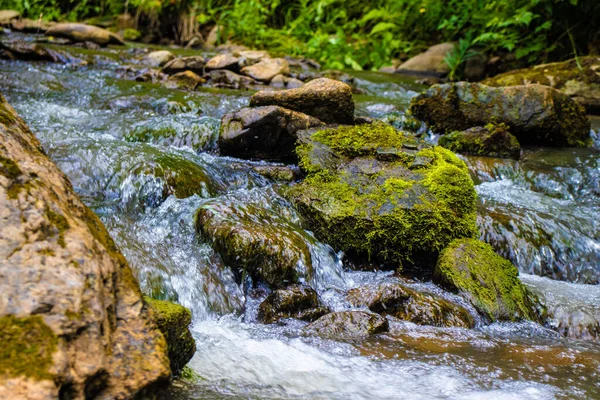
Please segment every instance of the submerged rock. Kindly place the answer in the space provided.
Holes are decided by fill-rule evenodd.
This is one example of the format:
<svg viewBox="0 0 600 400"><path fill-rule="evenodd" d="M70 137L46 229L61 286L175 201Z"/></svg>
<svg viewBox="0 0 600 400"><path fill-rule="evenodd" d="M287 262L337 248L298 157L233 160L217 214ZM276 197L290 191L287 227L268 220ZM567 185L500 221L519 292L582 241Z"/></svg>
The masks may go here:
<svg viewBox="0 0 600 400"><path fill-rule="evenodd" d="M332 312L318 319L306 327L305 331L329 338L340 339L359 339L368 337L380 333L388 332L389 327L387 319L379 315L362 311L344 311L342 312Z"/></svg>
<svg viewBox="0 0 600 400"><path fill-rule="evenodd" d="M167 380L170 373L165 340L152 319L151 313L143 301L139 287L124 257L119 251L100 220L77 196L70 181L46 156L40 142L0 95L0 260L0 397L20 399L95 398L132 398L148 386Z"/></svg>
<svg viewBox="0 0 600 400"><path fill-rule="evenodd" d="M240 75L228 70L213 70L204 76L205 79L209 79L211 84L218 87L222 87L235 89L239 89L258 84L258 82L251 78L246 76Z"/></svg>
<svg viewBox="0 0 600 400"><path fill-rule="evenodd" d="M453 84L436 85L411 101L410 110L414 117L425 122L434 132L445 133L459 131L478 126L484 126L490 123L504 123L510 128L510 132L517 138L522 145L567 146L583 147L590 144L590 122L584 112L583 108L559 91L542 85L535 85L504 87L497 88L475 83L460 82Z"/></svg>
<svg viewBox="0 0 600 400"><path fill-rule="evenodd" d="M280 74L286 75L290 74L289 64L285 59L279 58L272 59L266 58L259 62L242 68L241 73L259 81L268 82L274 77Z"/></svg>
<svg viewBox="0 0 600 400"><path fill-rule="evenodd" d="M195 73L191 71L187 70L182 72L177 73L169 77L165 83L165 86L170 89L180 88L181 89L195 90L198 86L206 82L206 80Z"/></svg>
<svg viewBox="0 0 600 400"><path fill-rule="evenodd" d="M69 39L78 42L84 42L89 41L104 46L110 44L118 44L123 45L124 43L120 37L109 31L98 27L79 23L61 23L51 27L45 32L46 36L61 37Z"/></svg>
<svg viewBox="0 0 600 400"><path fill-rule="evenodd" d="M233 113L226 114L222 119L218 144L222 155L227 155L240 158L261 159L280 161L294 160L294 152L298 131L325 124L320 121L307 115L276 106L266 106L253 108L244 108Z"/></svg>
<svg viewBox="0 0 600 400"><path fill-rule="evenodd" d="M275 105L306 114L314 117L324 122L329 123L352 124L354 120L354 103L352 97L352 91L351 87L342 82L326 78L320 78L308 82L299 88L280 91L261 91L253 95L250 100L250 106L253 107Z"/></svg>
<svg viewBox="0 0 600 400"><path fill-rule="evenodd" d="M273 291L260 305L258 311L258 321L269 324L274 323L281 319L289 318L293 318L311 322L330 312L330 310L322 305L315 290L307 286L297 285L293 285L286 288Z"/></svg>
<svg viewBox="0 0 600 400"><path fill-rule="evenodd" d="M600 56L588 56L561 62L538 65L531 68L510 71L485 80L481 83L491 86L509 86L533 84L539 84L552 87L561 91L586 108L589 113L600 114Z"/></svg>
<svg viewBox="0 0 600 400"><path fill-rule="evenodd" d="M190 310L180 305L166 301L153 299L146 297L144 299L153 311L154 317L159 329L163 334L166 340L171 369L173 375L178 375L186 364L191 360L196 350L196 344L189 328L192 320L192 315Z"/></svg>
<svg viewBox="0 0 600 400"><path fill-rule="evenodd" d="M472 237L476 234L475 217L475 205L476 193L466 165L450 151L421 142L385 124L349 126L302 133L297 150L301 168L309 175L305 180L287 190L287 194L304 218L309 229L313 231L317 238L340 250L395 266L418 264L421 272L430 273L438 253L455 238Z"/></svg>
<svg viewBox="0 0 600 400"><path fill-rule="evenodd" d="M430 325L444 327L458 327L471 328L475 325L475 321L465 308L431 293L419 292L401 284L384 283L380 285L372 285L349 290L347 298L351 304L357 307L368 307L370 311L383 315L389 315L399 319L409 321L421 325Z"/></svg>
<svg viewBox="0 0 600 400"><path fill-rule="evenodd" d="M188 56L174 59L165 64L163 68L163 72L167 74L171 75L186 71L190 71L196 74L201 75L203 74L204 70L205 61L203 57L199 56Z"/></svg>
<svg viewBox="0 0 600 400"><path fill-rule="evenodd" d="M411 58L397 67L397 72L411 72L428 73L441 76L448 74L451 71L445 61L446 56L454 51L456 45L453 43L442 43L430 47L425 52Z"/></svg>
<svg viewBox="0 0 600 400"><path fill-rule="evenodd" d="M461 132L454 132L441 136L438 142L440 146L444 147L461 154L483 156L502 158L511 158L518 159L520 155L520 145L517 139L509 132L509 128L504 124L494 124L490 123L484 127L474 127Z"/></svg>
<svg viewBox="0 0 600 400"><path fill-rule="evenodd" d="M492 321L501 320L514 321L524 319L539 321L543 319L544 312L537 299L519 280L517 268L509 261L494 252L493 248L489 245L476 239L460 239L452 242L440 255L434 274L434 281L451 290L464 294L480 312Z"/></svg>
<svg viewBox="0 0 600 400"><path fill-rule="evenodd" d="M158 144L164 146L170 146L180 148L188 147L196 151L213 149L216 145L219 124L217 119L207 118L200 118L197 123L192 124L188 123L154 126L141 125L135 128L124 136L125 140L131 142L141 142ZM179 104L167 104L167 107L177 110L183 107Z"/></svg>
<svg viewBox="0 0 600 400"><path fill-rule="evenodd" d="M151 52L144 56L144 57L141 61L142 64L152 67L160 67L164 65L175 58L174 54L167 50L160 50Z"/></svg>

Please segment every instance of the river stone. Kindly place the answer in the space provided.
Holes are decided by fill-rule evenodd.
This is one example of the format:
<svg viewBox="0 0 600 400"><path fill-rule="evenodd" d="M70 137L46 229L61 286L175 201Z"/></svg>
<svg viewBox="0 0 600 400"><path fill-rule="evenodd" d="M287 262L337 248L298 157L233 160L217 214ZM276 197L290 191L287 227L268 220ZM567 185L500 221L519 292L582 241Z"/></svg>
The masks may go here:
<svg viewBox="0 0 600 400"><path fill-rule="evenodd" d="M151 52L144 56L144 57L141 61L142 64L152 67L161 67L176 57L170 51L166 50L155 51Z"/></svg>
<svg viewBox="0 0 600 400"><path fill-rule="evenodd" d="M378 285L371 285L349 290L347 297L348 301L355 307L367 307L371 311L385 316L387 315L421 325L430 325L442 327L458 327L471 328L476 324L473 318L464 307L446 300L439 296L429 293L417 291L401 284L393 283L385 283Z"/></svg>
<svg viewBox="0 0 600 400"><path fill-rule="evenodd" d="M239 59L231 54L226 53L224 54L219 54L212 58L206 63L205 68L210 71L211 70L218 70L223 69L235 71L239 71Z"/></svg>
<svg viewBox="0 0 600 400"><path fill-rule="evenodd" d="M259 50L240 50L234 52L233 55L239 58L239 65L242 67L253 65L265 59L270 59L270 55L267 51Z"/></svg>
<svg viewBox="0 0 600 400"><path fill-rule="evenodd" d="M210 242L227 266L231 267L237 279L241 282L245 275L251 278L255 284L262 282L275 289L308 280L312 277L312 259L308 244L311 240L307 233L301 230L285 216L274 210L268 209L263 205L264 199L254 201L245 197L241 194L221 197L204 203L197 212L197 230L201 236Z"/></svg>
<svg viewBox="0 0 600 400"><path fill-rule="evenodd" d="M387 319L377 314L361 311L344 311L342 312L333 312L325 315L307 326L305 331L329 338L340 339L356 339L365 338L380 333L388 332L389 327Z"/></svg>
<svg viewBox="0 0 600 400"><path fill-rule="evenodd" d="M41 33L58 24L56 22L41 20L34 20L25 18L23 19L15 19L10 22L11 29L15 31L25 32L30 33Z"/></svg>
<svg viewBox="0 0 600 400"><path fill-rule="evenodd" d="M590 144L590 122L585 114L584 109L561 92L549 87L535 84L523 86L501 87L492 87L476 83L459 82L452 84L435 85L411 101L410 110L414 117L425 122L434 132L445 133L459 131L478 126L484 126L490 123L504 123L510 128L510 132L517 138L522 145L565 146L583 147Z"/></svg>
<svg viewBox="0 0 600 400"><path fill-rule="evenodd" d="M201 84L207 82L204 78L189 70L177 73L176 73L168 78L165 83L165 87L172 89L178 88L183 89L194 90Z"/></svg>
<svg viewBox="0 0 600 400"><path fill-rule="evenodd" d="M63 37L78 42L84 42L89 41L104 46L110 44L118 44L123 45L124 43L120 37L105 29L94 26L78 23L61 23L51 27L45 32L46 36Z"/></svg>
<svg viewBox="0 0 600 400"><path fill-rule="evenodd" d="M357 256L362 261L376 261L393 268L417 266L420 273L431 273L438 254L455 238L476 236L476 193L466 164L448 150L428 144L382 123L348 126L300 132L297 150L301 168L308 174L304 181L286 190L286 195L302 214L307 228L313 231L316 237L350 256Z"/></svg>
<svg viewBox="0 0 600 400"><path fill-rule="evenodd" d="M445 62L445 57L453 51L455 47L455 43L442 43L430 47L427 51L411 58L403 63L398 67L397 72L414 72L429 73L442 76L448 74L450 70L448 66Z"/></svg>
<svg viewBox="0 0 600 400"><path fill-rule="evenodd" d="M290 74L290 70L288 62L285 59L279 58L273 59L265 59L255 64L241 68L241 73L259 81L269 82L274 77L279 74L288 75Z"/></svg>
<svg viewBox="0 0 600 400"><path fill-rule="evenodd" d="M490 157L519 159L520 153L520 145L517 139L509 132L509 128L504 124L490 124L483 127L474 127L461 132L454 132L441 136L438 141L439 145L458 153L468 155L486 156Z"/></svg>
<svg viewBox="0 0 600 400"><path fill-rule="evenodd" d="M199 56L188 56L174 59L165 64L163 68L163 72L170 75L186 71L191 71L199 75L203 75L204 69L205 61L203 57Z"/></svg>
<svg viewBox="0 0 600 400"><path fill-rule="evenodd" d="M0 98L0 237L0 398L23 399L49 399L66 398L131 398L148 386L168 379L170 372L165 341L142 298L139 287L126 261L95 214L83 204L74 191L71 182L46 156L41 144L1 95Z"/></svg>
<svg viewBox="0 0 600 400"><path fill-rule="evenodd" d="M279 74L272 79L269 86L280 88L286 88L290 89L299 88L305 84L300 80L295 78L287 77L281 74Z"/></svg>
<svg viewBox="0 0 600 400"><path fill-rule="evenodd" d="M146 296L145 300L154 313L154 317L159 329L163 334L166 340L171 369L173 375L178 375L193 356L196 350L196 344L189 328L192 320L192 314L190 310L180 305L167 301L152 299Z"/></svg>
<svg viewBox="0 0 600 400"><path fill-rule="evenodd" d="M4 26L9 25L11 21L20 17L20 12L13 10L0 10L0 25Z"/></svg>
<svg viewBox="0 0 600 400"><path fill-rule="evenodd" d="M537 299L519 280L517 268L509 261L494 252L493 248L489 245L476 239L460 239L454 241L441 253L434 272L434 281L450 290L464 294L477 309L491 321L501 320L512 321L527 319L538 321L542 320L544 312Z"/></svg>
<svg viewBox="0 0 600 400"><path fill-rule="evenodd" d="M266 107L244 108L232 113L226 114L222 119L218 144L222 155L225 155L249 159L263 159L275 161L286 161L293 160L295 155L294 151L297 138L296 133L301 130L323 125L321 121L307 115L276 106L264 106Z"/></svg>
<svg viewBox="0 0 600 400"><path fill-rule="evenodd" d="M250 100L250 106L253 107L275 105L310 115L324 122L329 123L352 124L354 119L354 103L352 97L352 91L351 87L342 82L326 78L320 78L308 82L299 88L291 89L280 91L261 91L253 95Z"/></svg>
<svg viewBox="0 0 600 400"><path fill-rule="evenodd" d="M228 70L213 70L204 76L205 79L210 79L211 83L215 86L236 89L244 88L259 83L251 78L246 76L240 75Z"/></svg>
<svg viewBox="0 0 600 400"><path fill-rule="evenodd" d="M40 44L18 40L12 40L10 41L4 41L0 42L0 55L4 58L32 61L66 62L68 60L59 53Z"/></svg>
<svg viewBox="0 0 600 400"><path fill-rule="evenodd" d="M491 86L509 86L533 84L539 84L549 86L558 89L586 108L589 113L600 115L600 56L588 56L561 62L538 65L530 68L511 71L485 80L481 83Z"/></svg>
<svg viewBox="0 0 600 400"><path fill-rule="evenodd" d="M279 289L272 292L260 305L258 311L258 320L267 324L271 324L276 322L281 319L289 318L293 318L311 322L330 312L330 310L322 305L315 290L307 286L299 285L293 285L283 289Z"/></svg>

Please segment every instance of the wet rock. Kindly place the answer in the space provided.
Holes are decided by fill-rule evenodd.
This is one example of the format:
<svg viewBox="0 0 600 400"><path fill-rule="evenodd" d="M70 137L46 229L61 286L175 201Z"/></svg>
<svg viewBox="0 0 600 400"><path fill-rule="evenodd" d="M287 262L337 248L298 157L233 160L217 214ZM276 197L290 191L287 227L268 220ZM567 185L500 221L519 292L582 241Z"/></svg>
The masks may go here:
<svg viewBox="0 0 600 400"><path fill-rule="evenodd" d="M78 23L60 23L49 28L46 32L46 36L61 37L69 39L78 42L90 41L103 46L110 44L117 44L123 45L124 43L122 39L110 31L94 26Z"/></svg>
<svg viewBox="0 0 600 400"><path fill-rule="evenodd" d="M379 285L372 285L353 289L348 292L347 298L351 304L357 307L367 307L371 311L385 316L389 315L399 319L409 321L421 325L430 325L444 327L458 327L471 328L475 325L475 321L465 308L431 293L419 292L401 284L386 283Z"/></svg>
<svg viewBox="0 0 600 400"><path fill-rule="evenodd" d="M265 59L255 64L241 68L241 73L259 81L270 82L272 78L279 74L288 75L290 74L289 64L285 59L279 58L273 59Z"/></svg>
<svg viewBox="0 0 600 400"><path fill-rule="evenodd" d="M310 81L299 88L280 91L261 91L253 95L250 100L250 106L253 107L275 105L306 114L314 117L326 123L331 123L352 124L354 119L354 105L352 97L352 90L346 83L325 78L321 78Z"/></svg>
<svg viewBox="0 0 600 400"><path fill-rule="evenodd" d="M39 33L43 32L57 24L56 22L47 21L43 20L33 20L24 18L26 19L15 19L11 21L10 25L12 30L17 31L31 33Z"/></svg>
<svg viewBox="0 0 600 400"><path fill-rule="evenodd" d="M481 83L491 86L509 86L533 84L539 84L552 87L561 91L586 108L589 113L600 114L600 57L596 56L579 57L579 63L583 70L579 69L578 62L574 59L562 62L540 65L530 68L511 71L485 80Z"/></svg>
<svg viewBox="0 0 600 400"><path fill-rule="evenodd" d="M256 165L251 167L255 172L264 177L271 180L278 182L292 182L300 178L300 172L297 168L293 168L289 166L260 165Z"/></svg>
<svg viewBox="0 0 600 400"><path fill-rule="evenodd" d="M218 143L222 155L227 155L240 158L263 159L278 161L289 161L295 158L294 150L298 131L317 126L325 125L320 121L307 115L276 106L264 106L266 107L246 108L225 115L222 120Z"/></svg>
<svg viewBox="0 0 600 400"><path fill-rule="evenodd" d="M438 253L455 238L473 237L477 231L475 224L475 190L466 165L451 152L440 147L434 147L388 125L380 123L300 132L297 150L301 168L308 174L305 180L287 190L287 196L303 216L308 228L312 230L317 238L348 254L382 263L394 268L408 268L413 266L423 273L431 273Z"/></svg>
<svg viewBox="0 0 600 400"><path fill-rule="evenodd" d="M160 67L164 65L176 57L170 51L166 50L155 51L151 52L144 56L144 57L141 61L142 64L152 67Z"/></svg>
<svg viewBox="0 0 600 400"><path fill-rule="evenodd" d="M0 289L3 295L0 301L0 394L11 393L5 398L24 399L55 399L66 393L73 398L95 397L101 393L104 398L130 398L149 386L166 380L170 373L165 342L142 299L140 289L127 263L97 216L80 201L67 177L47 158L41 144L0 95L0 237Z"/></svg>
<svg viewBox="0 0 600 400"><path fill-rule="evenodd" d="M174 59L168 62L163 68L163 72L170 75L186 71L191 71L198 75L202 75L204 70L205 61L203 57L199 56L188 56Z"/></svg>
<svg viewBox="0 0 600 400"><path fill-rule="evenodd" d="M205 41L203 37L199 36L193 36L188 42L185 47L187 49L197 49L201 48L205 46Z"/></svg>
<svg viewBox="0 0 600 400"><path fill-rule="evenodd" d="M538 85L503 87L492 87L474 83L461 82L454 84L436 85L412 100L410 109L414 117L427 123L432 130L441 133L464 130L473 127L486 125L490 123L505 123L512 133L522 145L567 146L587 146L590 141L590 122L584 112L583 108L559 91L546 86Z"/></svg>
<svg viewBox="0 0 600 400"><path fill-rule="evenodd" d="M57 52L49 49L42 45L36 43L26 42L17 40L15 41L4 41L0 42L0 52L3 58L33 61L66 62L66 59Z"/></svg>
<svg viewBox="0 0 600 400"><path fill-rule="evenodd" d="M263 60L271 58L267 51L259 50L240 50L234 52L233 55L239 58L239 64L241 67L250 66L258 63Z"/></svg>
<svg viewBox="0 0 600 400"><path fill-rule="evenodd" d="M21 13L15 10L0 10L0 25L5 26L9 25L11 21L19 18Z"/></svg>
<svg viewBox="0 0 600 400"><path fill-rule="evenodd" d="M304 82L298 79L284 76L280 74L276 76L271 80L270 85L271 86L279 88L287 88L289 89L298 88L304 85Z"/></svg>
<svg viewBox="0 0 600 400"><path fill-rule="evenodd" d="M305 331L329 338L340 339L356 339L365 338L380 333L387 332L389 328L388 321L383 317L379 315L361 311L346 311L342 312L332 312L318 319L306 327Z"/></svg>
<svg viewBox="0 0 600 400"><path fill-rule="evenodd" d="M152 299L146 296L144 299L153 311L155 321L166 340L171 370L173 375L178 375L193 356L196 350L196 344L189 328L192 320L192 314L190 310L180 305L167 301Z"/></svg>
<svg viewBox="0 0 600 400"><path fill-rule="evenodd" d="M228 70L213 70L204 76L205 79L209 79L212 85L219 87L222 87L235 89L239 89L251 86L258 83L258 82L249 77L244 76L240 75Z"/></svg>
<svg viewBox="0 0 600 400"><path fill-rule="evenodd" d="M540 306L537 298L519 280L517 268L509 261L494 252L493 248L489 245L476 239L461 239L454 241L441 253L434 272L434 281L451 290L464 294L477 309L491 321L502 320L514 321L525 319L540 321L544 319L545 310Z"/></svg>
<svg viewBox="0 0 600 400"><path fill-rule="evenodd" d="M461 154L493 157L502 158L511 158L518 159L520 155L520 145L517 139L509 132L509 128L504 124L495 125L490 123L484 127L476 127L460 132L455 132L441 136L438 142L440 146L444 147Z"/></svg>
<svg viewBox="0 0 600 400"><path fill-rule="evenodd" d="M207 62L205 66L208 71L213 70L218 70L223 69L235 71L239 71L240 67L239 66L239 59L231 54L226 53L224 54L220 54L212 58Z"/></svg>
<svg viewBox="0 0 600 400"><path fill-rule="evenodd" d="M165 83L165 87L172 89L176 88L181 89L195 90L198 86L206 82L206 80L190 70L182 72L176 73L168 78Z"/></svg>
<svg viewBox="0 0 600 400"><path fill-rule="evenodd" d="M242 281L245 276L252 278L254 285L262 281L272 288L282 288L302 280L309 280L312 276L312 260L308 245L310 238L287 218L276 211L265 207L262 203L263 199L241 198L242 194L226 196L203 203L198 211L197 218L197 231L212 244L213 248L218 252L227 266L231 267L238 280Z"/></svg>
<svg viewBox="0 0 600 400"><path fill-rule="evenodd" d="M300 285L293 285L283 289L279 289L272 292L260 305L258 311L258 320L264 323L269 324L274 323L281 319L293 318L311 322L330 312L330 310L322 305L319 299L316 291L309 287Z"/></svg>
<svg viewBox="0 0 600 400"><path fill-rule="evenodd" d="M403 63L398 67L397 72L411 72L430 73L436 75L445 75L449 73L449 68L444 60L446 56L452 52L455 47L455 43L442 43L430 47L427 51L409 59Z"/></svg>

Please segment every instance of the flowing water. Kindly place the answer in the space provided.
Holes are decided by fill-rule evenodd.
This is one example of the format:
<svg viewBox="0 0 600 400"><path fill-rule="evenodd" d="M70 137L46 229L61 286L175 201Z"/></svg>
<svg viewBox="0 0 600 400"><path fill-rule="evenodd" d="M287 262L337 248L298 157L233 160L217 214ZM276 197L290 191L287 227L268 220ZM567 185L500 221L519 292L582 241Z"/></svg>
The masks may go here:
<svg viewBox="0 0 600 400"><path fill-rule="evenodd" d="M267 293L263 290L246 291L221 259L195 231L195 214L199 207L226 203L234 206L242 217L252 218L251 209L261 208L273 219L297 231L310 248L314 273L305 277L332 310L351 309L343 295L346 290L368 283L399 280L389 272L356 272L343 269L342 256L299 227L299 217L287 201L278 195L276 183L256 172L266 165L217 156L215 140L222 114L246 105L252 92L210 89L188 92L166 89L157 84L137 82L131 79L141 67L135 63L139 49L89 51L65 47L71 58L90 61L87 65L0 61L0 90L38 136L48 154L69 177L80 196L100 216L131 265L145 293L181 303L193 311L193 333L199 349L189 365L194 372L155 397L169 399L252 399L267 398L320 399L515 399L600 398L600 228L600 153L593 149L526 149L520 161L466 157L479 193L479 224L482 237L519 267L522 280L545 300L551 317L546 328L533 323L496 323L488 326L478 319L476 329L433 328L392 319L390 332L364 341L332 341L304 335L300 321L265 326L256 322L257 306ZM355 74L357 113L383 119L401 126L407 122L402 114L411 98L424 88L403 78L373 73ZM177 139L168 143L139 143L131 140L133 132L171 129ZM425 282L407 282L421 290L433 292L460 303L476 314L462 299Z"/></svg>

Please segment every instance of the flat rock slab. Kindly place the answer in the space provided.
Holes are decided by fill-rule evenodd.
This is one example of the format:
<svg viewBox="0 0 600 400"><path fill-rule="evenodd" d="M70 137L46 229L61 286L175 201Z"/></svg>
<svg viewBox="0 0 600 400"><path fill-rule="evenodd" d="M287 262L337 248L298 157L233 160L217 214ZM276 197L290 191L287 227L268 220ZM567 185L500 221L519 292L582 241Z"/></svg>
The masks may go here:
<svg viewBox="0 0 600 400"><path fill-rule="evenodd" d="M279 74L288 75L290 74L289 63L285 59L279 58L273 59L265 59L255 64L241 68L241 73L259 81L268 82L273 78Z"/></svg>
<svg viewBox="0 0 600 400"><path fill-rule="evenodd" d="M123 40L115 34L105 29L90 25L78 23L60 23L49 28L46 32L46 36L61 37L69 39L78 42L90 41L103 46L110 44L124 45Z"/></svg>

